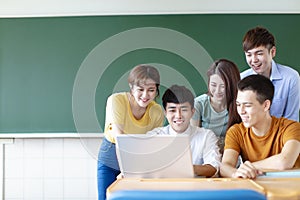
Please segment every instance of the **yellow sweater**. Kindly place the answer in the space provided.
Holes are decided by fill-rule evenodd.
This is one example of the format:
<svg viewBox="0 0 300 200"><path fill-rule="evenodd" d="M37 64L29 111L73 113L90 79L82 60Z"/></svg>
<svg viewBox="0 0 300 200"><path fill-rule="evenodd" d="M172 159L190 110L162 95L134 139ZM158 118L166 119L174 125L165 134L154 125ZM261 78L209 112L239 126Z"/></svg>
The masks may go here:
<svg viewBox="0 0 300 200"><path fill-rule="evenodd" d="M112 128L112 124L119 125L123 128L123 132L129 134L143 134L155 128L163 125L164 117L163 111L160 105L153 101L148 105L145 113L141 119L137 120L133 115L130 106L127 94L129 94L125 92L121 93L117 93L113 94L108 98L106 106L105 130L104 132L106 139L115 144L115 139L113 134L114 130Z"/></svg>

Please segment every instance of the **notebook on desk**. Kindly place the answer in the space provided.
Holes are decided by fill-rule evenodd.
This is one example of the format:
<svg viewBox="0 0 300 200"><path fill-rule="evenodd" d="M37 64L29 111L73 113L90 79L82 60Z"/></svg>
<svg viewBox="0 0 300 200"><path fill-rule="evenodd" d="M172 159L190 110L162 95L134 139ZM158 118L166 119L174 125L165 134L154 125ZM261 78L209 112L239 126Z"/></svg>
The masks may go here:
<svg viewBox="0 0 300 200"><path fill-rule="evenodd" d="M125 178L190 178L194 176L189 136L185 135L178 135L174 136L168 135L157 135L135 134L123 134L116 137L116 151L121 172Z"/></svg>
<svg viewBox="0 0 300 200"><path fill-rule="evenodd" d="M268 171L264 172L264 175L260 177L264 177L279 178L295 178L300 177L300 169L291 169L291 170L275 171Z"/></svg>

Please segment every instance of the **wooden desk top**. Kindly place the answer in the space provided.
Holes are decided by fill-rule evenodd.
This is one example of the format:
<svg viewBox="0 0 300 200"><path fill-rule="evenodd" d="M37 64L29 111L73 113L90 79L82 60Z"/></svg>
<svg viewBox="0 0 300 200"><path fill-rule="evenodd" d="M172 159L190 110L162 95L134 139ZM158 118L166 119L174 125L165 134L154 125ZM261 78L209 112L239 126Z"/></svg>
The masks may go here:
<svg viewBox="0 0 300 200"><path fill-rule="evenodd" d="M106 194L112 193L115 191L127 189L125 190L209 190L230 189L251 189L261 193L265 194L265 189L253 181L249 179L244 179L210 178L202 178L180 179L129 179L123 178L125 179L119 179L112 184L108 189Z"/></svg>
<svg viewBox="0 0 300 200"><path fill-rule="evenodd" d="M268 200L287 200L285 199L292 200L299 200L300 198L300 177L295 177L297 178L259 178L255 180L256 183L261 186L266 190Z"/></svg>
<svg viewBox="0 0 300 200"><path fill-rule="evenodd" d="M300 200L300 177L289 178L260 177L254 180L246 179L218 178L202 178L180 179L119 179L110 186L107 191L107 196L108 196L115 191L126 190L158 190L162 191L193 190L218 190L222 189L226 190L235 189L248 189L256 191L265 195L268 200Z"/></svg>

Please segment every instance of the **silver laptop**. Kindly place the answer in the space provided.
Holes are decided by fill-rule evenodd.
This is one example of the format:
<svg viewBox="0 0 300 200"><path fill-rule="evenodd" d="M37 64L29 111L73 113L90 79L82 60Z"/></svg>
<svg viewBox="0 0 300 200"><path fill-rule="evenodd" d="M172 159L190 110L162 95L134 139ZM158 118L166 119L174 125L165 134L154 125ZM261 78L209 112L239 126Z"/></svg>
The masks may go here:
<svg viewBox="0 0 300 200"><path fill-rule="evenodd" d="M121 172L125 178L192 178L194 175L190 145L189 135L178 135L174 136L168 135L157 135L135 134L123 134L116 137L116 151Z"/></svg>

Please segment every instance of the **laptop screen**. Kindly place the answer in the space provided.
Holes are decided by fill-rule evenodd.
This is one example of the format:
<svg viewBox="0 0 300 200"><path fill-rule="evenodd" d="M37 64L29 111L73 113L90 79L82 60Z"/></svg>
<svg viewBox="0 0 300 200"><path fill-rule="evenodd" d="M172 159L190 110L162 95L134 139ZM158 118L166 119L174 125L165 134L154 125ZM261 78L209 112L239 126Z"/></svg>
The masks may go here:
<svg viewBox="0 0 300 200"><path fill-rule="evenodd" d="M188 135L157 135L135 134L124 134L116 136L116 151L121 171L126 178L189 178L194 177L194 173L190 148L190 141Z"/></svg>

